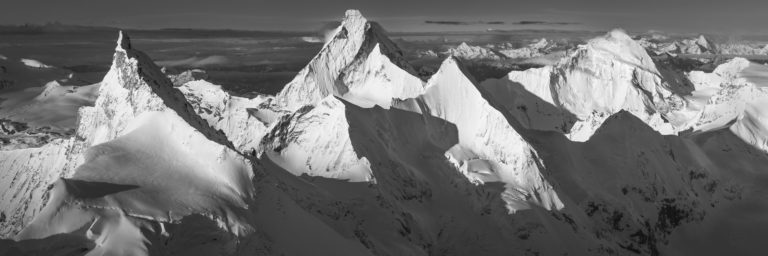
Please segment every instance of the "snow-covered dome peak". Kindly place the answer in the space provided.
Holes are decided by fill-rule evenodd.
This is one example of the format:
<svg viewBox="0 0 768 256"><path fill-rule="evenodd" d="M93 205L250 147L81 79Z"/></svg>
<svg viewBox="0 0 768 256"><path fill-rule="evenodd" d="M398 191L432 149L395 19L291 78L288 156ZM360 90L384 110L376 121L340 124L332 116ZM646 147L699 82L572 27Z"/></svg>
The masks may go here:
<svg viewBox="0 0 768 256"><path fill-rule="evenodd" d="M588 42L587 47L592 51L601 51L621 58L622 61L627 61L631 64L634 64L644 69L653 73L658 73L652 60L643 47L629 36L623 29L613 29L604 36L595 38Z"/></svg>
<svg viewBox="0 0 768 256"><path fill-rule="evenodd" d="M615 29L602 36L590 40L556 65L522 71L513 71L508 74L507 81L491 80L483 85L501 102L516 116L520 122L534 129L548 130L562 132L568 135L569 139L576 141L586 141L607 117L622 110L630 112L658 131L666 134L673 133L672 127L660 117L668 112L669 106L664 99L672 97L652 59L641 45L628 36L623 30ZM537 96L538 100L534 97L523 97L529 93Z"/></svg>
<svg viewBox="0 0 768 256"><path fill-rule="evenodd" d="M630 36L628 35L626 31L620 28L615 28L608 32L605 37L606 39L619 40L632 40Z"/></svg>

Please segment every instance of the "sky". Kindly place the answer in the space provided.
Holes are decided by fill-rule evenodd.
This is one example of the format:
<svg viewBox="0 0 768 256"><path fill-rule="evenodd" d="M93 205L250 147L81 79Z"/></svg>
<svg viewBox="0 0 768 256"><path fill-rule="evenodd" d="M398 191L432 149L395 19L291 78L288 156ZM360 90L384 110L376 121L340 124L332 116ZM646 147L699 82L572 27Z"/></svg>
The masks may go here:
<svg viewBox="0 0 768 256"><path fill-rule="evenodd" d="M634 31L656 30L674 32L711 33L768 34L768 1L762 0L547 0L379 0L313 0L151 0L0 0L0 24L44 23L55 20L67 24L112 26L126 28L198 28L260 30L282 30L309 31L318 29L329 22L339 20L346 9L360 9L368 19L377 21L391 31L475 30L488 28L503 29L526 29L531 25L510 24L521 21L539 21L577 23L568 25L548 25L555 28L570 29L605 30L618 27ZM466 21L471 22L502 21L506 24L454 25L426 24L426 20L439 21Z"/></svg>

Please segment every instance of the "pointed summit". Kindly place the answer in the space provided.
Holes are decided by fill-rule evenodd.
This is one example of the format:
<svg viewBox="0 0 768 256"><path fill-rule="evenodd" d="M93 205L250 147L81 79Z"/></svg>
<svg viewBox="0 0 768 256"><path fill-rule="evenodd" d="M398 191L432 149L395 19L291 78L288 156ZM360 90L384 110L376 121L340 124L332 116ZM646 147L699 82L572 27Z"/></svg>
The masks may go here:
<svg viewBox="0 0 768 256"><path fill-rule="evenodd" d="M418 112L426 116L436 117L454 125L457 129L458 142L445 153L449 160L471 181L475 183L496 182L500 181L507 184L507 189L504 193L503 199L509 212L527 209L534 205L538 205L547 209L559 209L563 205L547 180L541 179L540 169L536 164L536 150L526 142L507 120L503 113L496 109L494 105L478 87L472 76L465 71L460 59L450 56L442 62L438 71L430 78L425 93L416 98L402 103L399 108L406 109L407 105L420 107ZM531 195L538 195L532 199Z"/></svg>
<svg viewBox="0 0 768 256"><path fill-rule="evenodd" d="M123 51L132 49L130 40L129 36L125 32L121 30L119 33L117 42L116 51Z"/></svg>
<svg viewBox="0 0 768 256"><path fill-rule="evenodd" d="M716 53L717 49L714 43L713 43L707 38L702 34L696 39L696 44L700 47L702 52L707 52Z"/></svg>
<svg viewBox="0 0 768 256"><path fill-rule="evenodd" d="M395 85L405 80L409 81L407 88L424 86L422 82L412 85L418 78L414 69L403 59L401 50L385 34L382 28L376 23L368 21L358 10L348 10L341 24L335 31L331 38L305 68L299 72L295 78L277 95L278 104L286 110L293 111L303 106L316 104L327 96L332 95L343 97L355 88L359 89L360 94L369 95L380 89L386 91L383 95L390 95L388 99L364 99L358 102L367 102L382 105L394 98L404 98L412 96L410 92L421 90L411 89L401 90L402 85ZM372 72L374 68L384 69L386 73ZM390 81L385 77L396 77L395 81ZM407 96L401 93L409 91ZM375 76L384 76L380 79Z"/></svg>
<svg viewBox="0 0 768 256"><path fill-rule="evenodd" d="M144 112L172 109L193 127L203 133L211 140L226 146L233 147L221 132L211 128L194 110L180 91L174 88L172 82L161 71L151 58L142 52L132 48L128 35L120 30L111 68L102 81L98 97L93 107L80 108L80 120L77 134L86 140L87 146L111 140L119 136L128 128L126 124Z"/></svg>
<svg viewBox="0 0 768 256"><path fill-rule="evenodd" d="M345 24L350 24L365 25L366 22L367 24L367 20L362 14L359 10L354 9L350 9L346 11L345 12L345 16L342 23Z"/></svg>

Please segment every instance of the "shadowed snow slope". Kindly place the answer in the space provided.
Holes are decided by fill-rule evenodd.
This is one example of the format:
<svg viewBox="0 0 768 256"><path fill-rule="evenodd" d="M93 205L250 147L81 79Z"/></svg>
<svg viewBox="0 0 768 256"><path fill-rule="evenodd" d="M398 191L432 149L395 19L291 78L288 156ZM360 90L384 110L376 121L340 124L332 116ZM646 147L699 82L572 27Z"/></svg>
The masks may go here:
<svg viewBox="0 0 768 256"><path fill-rule="evenodd" d="M401 99L413 97L421 93L423 86L423 81L416 77L414 69L403 60L401 50L383 34L383 30L377 23L369 22L357 10L348 10L341 25L336 29L333 38L325 44L321 50L310 62L278 95L279 102L284 108L293 111L305 105L316 104L327 96L332 95L338 96L363 105L388 107L392 99Z"/></svg>
<svg viewBox="0 0 768 256"><path fill-rule="evenodd" d="M668 134L673 132L672 127L663 120L661 115L666 114L668 107L665 99L673 95L666 87L652 60L647 54L644 49L622 31L614 30L604 36L590 40L586 45L582 45L568 57L556 65L522 71L511 71L506 78L486 80L482 86L487 90L526 127L538 130L563 132L574 141L584 141L590 137L605 118L621 110L629 111L662 133ZM543 108L537 101L543 101L557 108Z"/></svg>

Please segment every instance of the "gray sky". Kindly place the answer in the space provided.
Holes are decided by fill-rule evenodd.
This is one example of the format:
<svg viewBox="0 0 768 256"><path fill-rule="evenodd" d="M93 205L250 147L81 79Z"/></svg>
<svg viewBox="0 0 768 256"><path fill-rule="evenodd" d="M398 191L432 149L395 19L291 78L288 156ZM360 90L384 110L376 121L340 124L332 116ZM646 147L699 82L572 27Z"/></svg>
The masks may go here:
<svg viewBox="0 0 768 256"><path fill-rule="evenodd" d="M390 31L468 30L488 28L508 29L527 28L519 25L459 26L424 24L425 20L496 21L512 22L526 20L565 22L577 22L581 25L558 26L567 29L587 29L602 30L618 27L636 31L657 30L676 32L733 33L746 34L768 34L768 1L764 0L510 0L357 0L317 0L313 1L301 0L130 0L0 0L0 24L40 23L51 21L59 21L70 24L99 25L140 28L185 27L190 28L221 28L263 30L315 30L325 22L337 20L342 16L345 9L360 9L368 18L379 21Z"/></svg>

